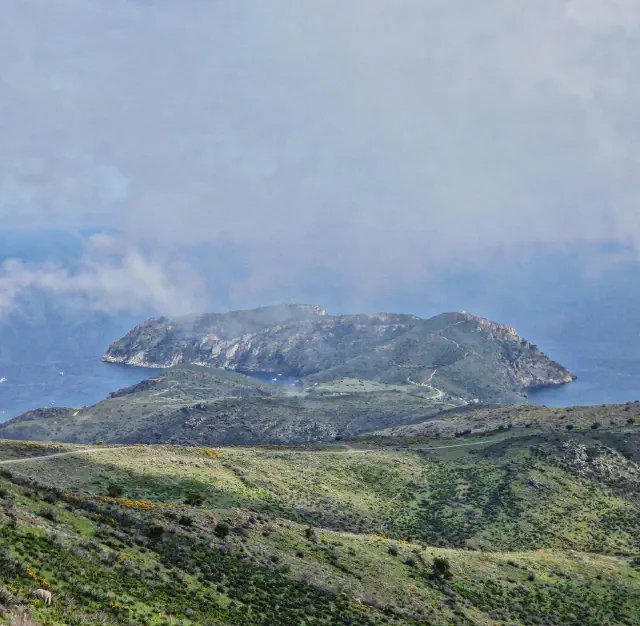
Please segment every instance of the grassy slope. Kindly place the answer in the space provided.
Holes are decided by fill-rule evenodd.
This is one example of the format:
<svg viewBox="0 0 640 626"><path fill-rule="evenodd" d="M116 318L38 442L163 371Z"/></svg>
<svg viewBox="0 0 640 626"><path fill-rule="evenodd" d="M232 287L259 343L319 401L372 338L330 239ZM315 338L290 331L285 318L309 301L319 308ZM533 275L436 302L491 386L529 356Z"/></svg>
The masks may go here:
<svg viewBox="0 0 640 626"><path fill-rule="evenodd" d="M0 436L13 439L52 440L80 443L108 442L137 443L170 442L184 444L248 444L260 442L299 443L333 439L338 433L357 434L394 425L419 422L449 405L430 399L428 390L418 387L395 387L370 383L359 385L354 381L339 381L334 388L326 385L307 394L284 390L277 386L264 384L244 375L196 366L181 366L167 371L154 378L117 393L94 406L81 409L69 409L66 414L44 410L34 412L0 425ZM361 387L372 391L360 392Z"/></svg>
<svg viewBox="0 0 640 626"><path fill-rule="evenodd" d="M636 426L593 434L498 436L416 445L411 449L330 447L315 451L281 448L225 448L219 456L208 449L164 446L140 446L12 466L12 482L3 480L0 545L6 548L3 559L17 559L18 570L5 566L1 575L23 599L29 583L25 565L50 581L58 600L52 609L36 607L37 618L44 624L100 623L94 615L85 622L63 616L101 613L112 623L163 624L357 624L380 623L403 624L640 624L640 573L632 564L640 549L637 465L611 448L624 440L632 449L639 438ZM57 522L41 516L45 490L17 484L27 477L54 486L61 495L56 505ZM31 457L40 445L2 442L0 458ZM433 558L444 555L451 563L453 575L447 582L431 577ZM123 486L126 500L97 499L114 482ZM195 489L205 497L202 508L182 505L186 493ZM222 522L232 528L229 537L220 540L213 531ZM178 522L184 514L194 521L190 527ZM109 606L113 602L129 606L132 610Z"/></svg>
<svg viewBox="0 0 640 626"><path fill-rule="evenodd" d="M451 409L439 415L437 420L385 429L361 437L362 441L383 442L387 445L393 442L404 443L409 440L415 443L440 438L451 438L461 434L468 435L486 434L513 428L526 428L534 432L552 432L556 433L593 430L615 426L633 425L640 422L640 402L617 405L581 406L563 408L553 408L531 404L525 404L516 406L472 405Z"/></svg>
<svg viewBox="0 0 640 626"><path fill-rule="evenodd" d="M109 398L91 407L68 409L66 415L59 415L58 410L52 414L45 409L23 415L0 426L3 436L18 439L94 442L98 439L126 438L132 434L152 431L155 425L169 419L183 408L206 403L216 398L274 397L283 394L280 388L237 373L196 366L180 366L159 373L154 377L138 384L111 394Z"/></svg>

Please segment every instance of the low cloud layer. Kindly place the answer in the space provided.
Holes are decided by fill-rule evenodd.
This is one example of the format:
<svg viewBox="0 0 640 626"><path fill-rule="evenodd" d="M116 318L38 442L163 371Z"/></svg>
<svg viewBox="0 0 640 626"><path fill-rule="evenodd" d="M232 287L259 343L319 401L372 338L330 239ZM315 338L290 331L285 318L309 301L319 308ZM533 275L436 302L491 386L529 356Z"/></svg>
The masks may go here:
<svg viewBox="0 0 640 626"><path fill-rule="evenodd" d="M105 236L97 235L87 239L82 260L71 269L52 263L30 263L17 259L7 259L0 266L0 314L13 310L22 295L31 289L45 292L80 306L114 313L159 311L176 314L188 313L199 308L193 294L199 291L192 275L184 267L166 265L163 261L144 254L136 248L123 247L122 242Z"/></svg>
<svg viewBox="0 0 640 626"><path fill-rule="evenodd" d="M587 244L616 243L627 257L636 255L640 242L640 4L634 0L542 0L522 4L504 0L368 0L206 2L202 0L21 0L0 0L0 135L0 218L5 227L99 228L112 233L129 252L106 268L88 259L79 274L64 268L29 267L12 260L1 272L0 295L7 307L20 285L57 286L58 291L86 291L94 307L146 300L161 310L186 301L189 307L215 304L220 288L226 301L244 303L278 293L293 293L316 273L339 277L364 299L440 273L442 269ZM242 277L223 285L191 251L196 245L226 251L243 262ZM196 287L167 269L178 257L189 263ZM156 249L152 262L141 250Z"/></svg>

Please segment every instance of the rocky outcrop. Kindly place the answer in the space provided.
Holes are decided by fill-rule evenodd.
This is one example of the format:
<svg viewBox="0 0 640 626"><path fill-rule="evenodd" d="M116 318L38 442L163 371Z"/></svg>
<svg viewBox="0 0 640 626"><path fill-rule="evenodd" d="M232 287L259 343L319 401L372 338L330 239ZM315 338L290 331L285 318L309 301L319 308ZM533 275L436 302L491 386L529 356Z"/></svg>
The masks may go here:
<svg viewBox="0 0 640 626"><path fill-rule="evenodd" d="M168 367L182 363L202 364L225 369L281 373L304 378L308 384L347 378L364 379L386 383L419 385L444 398L468 401L475 399L493 402L517 402L524 398L528 389L539 386L565 384L574 378L566 368L551 360L535 346L519 336L513 328L465 313L446 313L427 320L411 315L389 313L331 316L321 307L309 305L285 305L252 310L184 318L159 318L146 321L111 346L104 361L149 367Z"/></svg>
<svg viewBox="0 0 640 626"><path fill-rule="evenodd" d="M39 408L25 413L19 416L19 420L22 422L46 420L67 417L74 409L63 407L53 407L49 408ZM14 418L16 421L18 418Z"/></svg>

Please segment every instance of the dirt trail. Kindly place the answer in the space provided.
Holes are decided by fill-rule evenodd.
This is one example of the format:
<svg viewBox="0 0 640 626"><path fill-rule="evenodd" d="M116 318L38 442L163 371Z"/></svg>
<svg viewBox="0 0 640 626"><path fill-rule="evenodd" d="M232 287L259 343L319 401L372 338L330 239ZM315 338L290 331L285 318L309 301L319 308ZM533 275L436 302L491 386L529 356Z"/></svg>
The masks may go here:
<svg viewBox="0 0 640 626"><path fill-rule="evenodd" d="M120 446L118 447L93 448L46 455L20 458L21 459L0 460L0 465L17 464L25 463L35 461L43 461L82 454L120 450L126 450L136 446ZM342 455L347 454L360 454L382 452L386 451L384 447L368 449L356 449L347 445L345 450L279 450L278 453L299 454L313 454L317 453ZM424 451L479 445L490 443L485 441L479 441L477 442L465 443L442 446L419 448ZM219 449L223 451L230 448L220 447Z"/></svg>
<svg viewBox="0 0 640 626"><path fill-rule="evenodd" d="M26 457L18 459L0 460L0 465L24 463L34 461L40 461L82 454L106 451L111 451L125 449L127 446L119 446L121 447L101 448L95 448L71 451L69 452L57 453L50 455L46 455L30 457Z"/></svg>
<svg viewBox="0 0 640 626"><path fill-rule="evenodd" d="M295 450L291 449L275 450L263 450L267 452L272 451L281 454L323 454L340 455L355 454L378 453L394 448L398 446L377 447L379 448L356 449L349 445L345 445L345 450ZM452 448L491 444L493 441L477 441L475 442L419 448L408 448L403 450L406 451L418 450L423 451L438 450ZM229 450L233 450L233 448L219 447L220 451Z"/></svg>

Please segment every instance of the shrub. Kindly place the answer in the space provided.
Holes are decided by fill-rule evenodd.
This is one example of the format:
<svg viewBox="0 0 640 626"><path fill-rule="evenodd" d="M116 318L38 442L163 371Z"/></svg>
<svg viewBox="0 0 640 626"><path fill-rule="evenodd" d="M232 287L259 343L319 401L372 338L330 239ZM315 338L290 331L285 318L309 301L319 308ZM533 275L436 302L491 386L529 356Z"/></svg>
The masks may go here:
<svg viewBox="0 0 640 626"><path fill-rule="evenodd" d="M43 517L50 520L51 521L57 521L57 510L51 507L45 507L41 509L40 514Z"/></svg>
<svg viewBox="0 0 640 626"><path fill-rule="evenodd" d="M398 548L396 544L394 543L393 543L389 546L388 550L391 555L396 556L398 555Z"/></svg>
<svg viewBox="0 0 640 626"><path fill-rule="evenodd" d="M158 539L163 535L164 531L164 527L159 524L152 524L147 530L147 536L153 539Z"/></svg>
<svg viewBox="0 0 640 626"><path fill-rule="evenodd" d="M55 494L51 492L48 492L43 498L48 504L52 505L56 504L57 500L57 498Z"/></svg>
<svg viewBox="0 0 640 626"><path fill-rule="evenodd" d="M450 564L448 559L445 557L435 557L432 566L432 573L435 578L442 579L448 579L452 577Z"/></svg>
<svg viewBox="0 0 640 626"><path fill-rule="evenodd" d="M635 418L628 418L626 422L627 424L631 425L635 423Z"/></svg>
<svg viewBox="0 0 640 626"><path fill-rule="evenodd" d="M571 424L567 424L566 427L567 430L569 431L573 430L574 426Z"/></svg>
<svg viewBox="0 0 640 626"><path fill-rule="evenodd" d="M182 515L179 519L179 524L185 527L191 527L193 524L193 520L190 516Z"/></svg>
<svg viewBox="0 0 640 626"><path fill-rule="evenodd" d="M598 429L600 425L599 422L595 422L591 425L591 429Z"/></svg>
<svg viewBox="0 0 640 626"><path fill-rule="evenodd" d="M230 529L228 525L223 523L218 523L215 529L214 530L215 535L222 539L226 538L228 535L230 531Z"/></svg>
<svg viewBox="0 0 640 626"><path fill-rule="evenodd" d="M7 607L14 605L17 601L15 596L10 590L0 586L0 605Z"/></svg>
<svg viewBox="0 0 640 626"><path fill-rule="evenodd" d="M184 503L189 506L200 507L204 502L204 496L198 491L193 490L187 493Z"/></svg>
<svg viewBox="0 0 640 626"><path fill-rule="evenodd" d="M124 490L122 486L118 484L112 483L108 487L107 492L108 496L114 498L118 498L123 496Z"/></svg>

